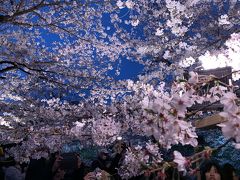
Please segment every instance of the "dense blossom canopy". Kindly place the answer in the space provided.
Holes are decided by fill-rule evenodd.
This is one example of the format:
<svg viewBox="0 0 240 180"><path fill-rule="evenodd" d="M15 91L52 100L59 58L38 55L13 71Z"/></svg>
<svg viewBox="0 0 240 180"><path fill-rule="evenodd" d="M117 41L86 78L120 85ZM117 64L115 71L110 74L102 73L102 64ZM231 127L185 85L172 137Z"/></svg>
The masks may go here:
<svg viewBox="0 0 240 180"><path fill-rule="evenodd" d="M169 149L178 144L198 146L196 128L191 120L203 110L191 112L191 107L197 104L220 102L224 107L220 115L228 120L219 125L222 129L223 135L228 138L233 138L235 147L240 149L240 139L239 98L235 95L236 87L221 83L221 78L212 76L203 82L199 81L199 75L191 70L209 61L218 60L224 63L229 62L235 63L235 70L239 65L234 62L240 58L240 2L236 0L178 0L116 0L89 1L67 0L0 0L0 140L1 144L18 143L7 152L21 162L28 161L32 158L48 157L50 153L57 151L65 144L77 139L86 146L93 143L100 146L106 146L112 144L119 137L123 137L126 142L129 136L136 135L148 137L146 142L144 138L142 142L127 149L122 165L119 169L119 173L124 177L136 176L144 172L143 164L150 169L154 167L164 167L165 163L160 150ZM117 80L116 76L121 73L121 63L129 60L144 66L143 73L133 80ZM180 171L185 171L189 164L187 159L178 151L174 151L174 161ZM184 79L183 73L186 67L190 72L188 80ZM170 76L177 81L164 83ZM75 96L77 102L73 103L68 100ZM205 94L200 93L202 88L207 89Z"/></svg>

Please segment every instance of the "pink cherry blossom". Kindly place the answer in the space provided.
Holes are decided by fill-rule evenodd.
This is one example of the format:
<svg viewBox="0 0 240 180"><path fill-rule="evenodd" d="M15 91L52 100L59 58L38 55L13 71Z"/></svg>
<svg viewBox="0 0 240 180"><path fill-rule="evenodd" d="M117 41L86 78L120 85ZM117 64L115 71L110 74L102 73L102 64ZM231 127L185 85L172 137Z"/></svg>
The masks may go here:
<svg viewBox="0 0 240 180"><path fill-rule="evenodd" d="M178 170L181 171L186 171L186 169L187 161L185 157L183 157L181 153L177 151L175 151L173 152L174 156L174 160L173 160L177 165Z"/></svg>

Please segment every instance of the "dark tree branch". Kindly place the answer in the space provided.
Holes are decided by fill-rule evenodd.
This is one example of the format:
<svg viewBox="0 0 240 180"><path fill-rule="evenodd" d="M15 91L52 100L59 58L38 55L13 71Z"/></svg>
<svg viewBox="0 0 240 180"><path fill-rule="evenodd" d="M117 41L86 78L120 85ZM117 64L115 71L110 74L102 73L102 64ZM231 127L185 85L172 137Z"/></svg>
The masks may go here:
<svg viewBox="0 0 240 180"><path fill-rule="evenodd" d="M17 66L11 66L4 68L0 70L0 73L4 73L12 70L17 69Z"/></svg>

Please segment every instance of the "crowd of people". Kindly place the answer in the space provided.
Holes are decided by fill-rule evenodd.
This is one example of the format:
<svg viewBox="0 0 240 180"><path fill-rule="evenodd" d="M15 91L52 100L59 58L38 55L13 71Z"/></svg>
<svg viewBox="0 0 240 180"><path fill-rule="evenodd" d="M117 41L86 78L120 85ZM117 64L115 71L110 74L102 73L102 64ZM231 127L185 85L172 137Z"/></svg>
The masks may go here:
<svg viewBox="0 0 240 180"><path fill-rule="evenodd" d="M1 161L1 172L0 179L5 180L93 180L97 179L106 180L121 180L120 176L117 169L121 164L121 162L124 157L124 150L122 149L112 154L105 150L100 150L98 155L96 159L92 161L90 165L86 165L81 159L81 155L74 153L55 153L48 159L41 158L37 160L35 159L31 159L29 164L20 164L12 159ZM198 171L194 173L186 173L188 174L179 173L176 168L172 167L168 168L164 173L161 171L154 171L156 172L146 171L140 175L129 179L134 180L201 180L237 180L239 179L233 166L226 164L220 167L217 163L211 160L205 160L202 164Z"/></svg>
<svg viewBox="0 0 240 180"><path fill-rule="evenodd" d="M4 158L0 155L0 168L0 180L80 180L103 179L121 179L118 173L117 169L119 166L124 153L123 151L123 147L118 151L114 152L114 154L110 154L106 149L101 149L98 154L96 158L89 164L85 164L81 159L81 155L77 153L67 153L57 152L51 155L49 159L42 158L38 159L31 159L28 164L24 163L21 164L17 162L12 158Z"/></svg>

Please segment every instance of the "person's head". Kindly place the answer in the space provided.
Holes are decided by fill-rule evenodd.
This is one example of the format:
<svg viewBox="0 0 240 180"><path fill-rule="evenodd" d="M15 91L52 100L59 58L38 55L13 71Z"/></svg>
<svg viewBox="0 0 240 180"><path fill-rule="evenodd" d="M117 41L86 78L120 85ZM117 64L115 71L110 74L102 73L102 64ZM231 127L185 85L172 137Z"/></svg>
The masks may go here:
<svg viewBox="0 0 240 180"><path fill-rule="evenodd" d="M236 172L234 168L231 164L227 163L225 165L224 163L223 170L223 180L238 180L238 175L237 177Z"/></svg>
<svg viewBox="0 0 240 180"><path fill-rule="evenodd" d="M107 160L109 157L108 151L104 149L100 151L98 155L99 158L103 160Z"/></svg>
<svg viewBox="0 0 240 180"><path fill-rule="evenodd" d="M99 154L99 158L103 160L109 159L108 158L108 154L104 152L100 152Z"/></svg>
<svg viewBox="0 0 240 180"><path fill-rule="evenodd" d="M220 180L222 179L221 170L218 164L213 162L209 162L204 165L205 167L203 168L202 177L203 180Z"/></svg>

